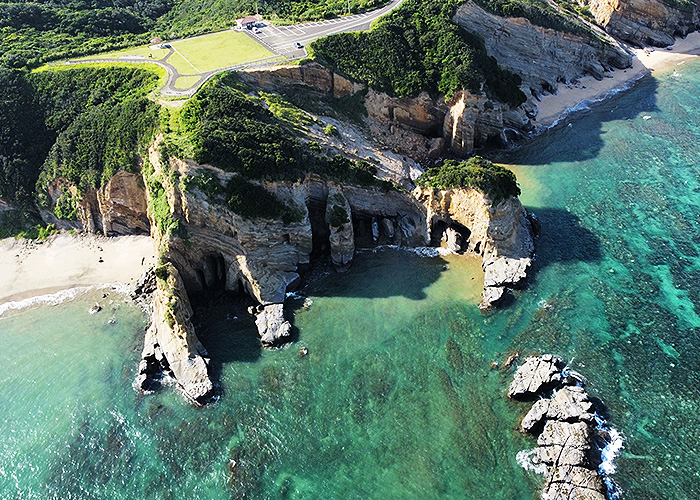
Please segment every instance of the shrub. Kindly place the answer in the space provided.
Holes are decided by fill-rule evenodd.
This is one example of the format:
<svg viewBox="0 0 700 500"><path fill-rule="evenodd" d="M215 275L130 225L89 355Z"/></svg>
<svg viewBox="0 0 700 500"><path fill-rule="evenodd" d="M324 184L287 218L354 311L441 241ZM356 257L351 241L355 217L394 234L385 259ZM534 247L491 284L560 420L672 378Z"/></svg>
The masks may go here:
<svg viewBox="0 0 700 500"><path fill-rule="evenodd" d="M342 229L342 226L350 221L347 212L343 206L337 205L333 205L329 217L329 221L330 226L340 229Z"/></svg>
<svg viewBox="0 0 700 500"><path fill-rule="evenodd" d="M436 189L447 189L460 187L477 189L490 198L494 205L512 196L517 197L521 192L514 174L505 167L493 163L479 156L476 156L463 163L452 160L446 160L441 167L431 168L418 178L417 184Z"/></svg>

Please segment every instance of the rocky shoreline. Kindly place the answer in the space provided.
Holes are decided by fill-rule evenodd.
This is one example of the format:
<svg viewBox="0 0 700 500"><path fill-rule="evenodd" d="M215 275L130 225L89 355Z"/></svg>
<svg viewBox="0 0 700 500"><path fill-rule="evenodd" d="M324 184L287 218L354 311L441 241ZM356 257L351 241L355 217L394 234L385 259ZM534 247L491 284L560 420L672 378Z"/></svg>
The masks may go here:
<svg viewBox="0 0 700 500"><path fill-rule="evenodd" d="M549 354L527 358L516 372L506 395L511 399L522 401L536 400L519 425L521 431L537 437L537 448L518 453L518 461L526 468L545 475L542 500L604 500L618 497L616 487L609 476L611 469L607 450L622 447L621 437L600 416L604 411L602 403L588 395L583 377L566 366L561 358Z"/></svg>

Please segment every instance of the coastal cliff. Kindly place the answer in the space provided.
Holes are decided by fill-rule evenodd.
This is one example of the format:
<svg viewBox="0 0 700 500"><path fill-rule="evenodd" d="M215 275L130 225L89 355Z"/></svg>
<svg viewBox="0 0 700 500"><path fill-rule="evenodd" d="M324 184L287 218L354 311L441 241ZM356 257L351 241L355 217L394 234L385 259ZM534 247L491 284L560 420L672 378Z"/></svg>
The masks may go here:
<svg viewBox="0 0 700 500"><path fill-rule="evenodd" d="M662 47L672 45L675 41L674 36L680 36L685 37L688 33L700 29L700 5L697 1L683 2L676 2L657 0L588 0L587 4L597 23L604 27L608 33L620 39L638 46L650 45Z"/></svg>
<svg viewBox="0 0 700 500"><path fill-rule="evenodd" d="M482 35L489 55L496 58L500 65L521 76L524 85L536 96L544 92L555 93L559 82L569 82L577 79L584 74L589 74L598 79L603 78L605 72L613 69L630 67L632 62L631 55L614 39L601 30L591 27L596 36L584 36L580 34L568 33L538 26L523 18L506 18L487 12L471 0L458 7L453 20L466 30Z"/></svg>
<svg viewBox="0 0 700 500"><path fill-rule="evenodd" d="M197 338L191 321L192 311L185 287L176 268L170 264L164 264L155 270L156 284L150 325L146 331L142 356L135 385L141 392L156 389L164 373L173 377L183 395L197 405L204 405L214 397L214 389L208 373L208 354Z"/></svg>

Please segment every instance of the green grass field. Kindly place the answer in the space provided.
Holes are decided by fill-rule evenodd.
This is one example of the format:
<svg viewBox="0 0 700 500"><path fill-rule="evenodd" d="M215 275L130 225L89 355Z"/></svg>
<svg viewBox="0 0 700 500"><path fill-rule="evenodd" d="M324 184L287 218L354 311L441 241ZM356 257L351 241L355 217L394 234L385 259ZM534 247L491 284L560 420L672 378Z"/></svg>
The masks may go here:
<svg viewBox="0 0 700 500"><path fill-rule="evenodd" d="M124 56L141 56L147 58L151 55L153 60L159 60L166 56L168 52L168 49L160 49L152 50L147 46L139 46L111 52L97 54L74 59L75 60L89 60L99 58L118 58Z"/></svg>
<svg viewBox="0 0 700 500"><path fill-rule="evenodd" d="M205 35L172 43L172 47L178 51L167 61L172 64L183 74L190 74L194 72L191 66L185 62L181 70L180 62L176 65L172 60L178 52L200 72L205 72L268 57L275 55L243 33L229 30L221 32Z"/></svg>
<svg viewBox="0 0 700 500"><path fill-rule="evenodd" d="M188 89L197 83L202 77L198 75L194 76L182 76L178 78L175 82L174 87L179 90L184 90Z"/></svg>
<svg viewBox="0 0 700 500"><path fill-rule="evenodd" d="M165 69L155 64L143 63L88 63L77 65L60 65L56 63L48 63L31 71L33 72L54 71L69 71L84 68L102 68L125 67L134 67L150 71L158 75L159 81L153 88L153 90L159 89L165 85L167 78L167 73Z"/></svg>

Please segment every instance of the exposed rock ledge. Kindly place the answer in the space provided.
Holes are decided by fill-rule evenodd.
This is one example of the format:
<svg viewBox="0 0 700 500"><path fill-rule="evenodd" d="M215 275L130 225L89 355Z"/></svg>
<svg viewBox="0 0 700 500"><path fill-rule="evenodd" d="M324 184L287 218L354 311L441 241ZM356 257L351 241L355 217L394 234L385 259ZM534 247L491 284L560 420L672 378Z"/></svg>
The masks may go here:
<svg viewBox="0 0 700 500"><path fill-rule="evenodd" d="M621 437L597 416L595 406L584 388L584 380L579 374L567 369L561 359L550 355L527 358L517 371L508 391L508 397L526 400L538 399L519 425L523 431L537 436L538 447L533 450L519 453L517 460L527 468L547 473L542 498L546 500L605 500L615 487L601 466L604 461L603 451L610 445L621 447Z"/></svg>

